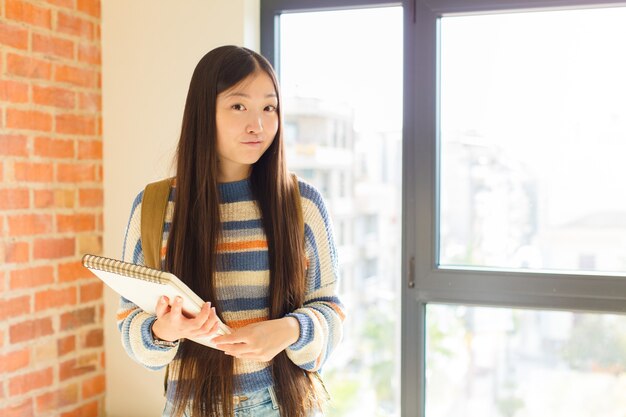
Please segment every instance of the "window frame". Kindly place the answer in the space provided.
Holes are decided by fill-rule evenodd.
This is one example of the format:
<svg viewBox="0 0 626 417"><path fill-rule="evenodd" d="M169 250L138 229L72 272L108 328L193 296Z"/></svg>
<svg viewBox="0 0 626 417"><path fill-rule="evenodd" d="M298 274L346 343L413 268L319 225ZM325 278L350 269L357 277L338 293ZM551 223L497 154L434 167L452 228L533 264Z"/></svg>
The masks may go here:
<svg viewBox="0 0 626 417"><path fill-rule="evenodd" d="M494 268L442 267L438 265L438 201L440 148L438 128L440 114L438 93L440 17L467 14L626 6L626 1L604 1L600 6L594 0L407 0L397 1L375 0L261 0L261 51L272 63L280 74L278 17L283 13L403 5L404 34L403 69L402 219L401 352L401 417L425 416L425 324L426 306L430 303L459 304L463 305L615 313L626 313L626 274L576 273L502 270Z"/></svg>

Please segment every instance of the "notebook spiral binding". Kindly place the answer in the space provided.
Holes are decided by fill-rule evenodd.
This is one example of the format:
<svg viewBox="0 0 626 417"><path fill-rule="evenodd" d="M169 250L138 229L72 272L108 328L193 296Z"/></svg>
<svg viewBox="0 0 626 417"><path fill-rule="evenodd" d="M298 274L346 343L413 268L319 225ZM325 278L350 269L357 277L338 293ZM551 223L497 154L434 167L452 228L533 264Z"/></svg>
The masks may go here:
<svg viewBox="0 0 626 417"><path fill-rule="evenodd" d="M104 257L89 254L83 255L82 262L83 266L107 272L120 274L159 284L164 284L163 272L155 269Z"/></svg>

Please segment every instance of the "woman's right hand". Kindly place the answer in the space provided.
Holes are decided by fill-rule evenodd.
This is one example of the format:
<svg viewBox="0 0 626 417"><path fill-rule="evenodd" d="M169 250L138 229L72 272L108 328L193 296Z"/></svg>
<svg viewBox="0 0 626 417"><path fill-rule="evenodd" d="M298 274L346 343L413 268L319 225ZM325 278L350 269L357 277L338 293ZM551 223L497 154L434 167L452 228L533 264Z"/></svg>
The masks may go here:
<svg viewBox="0 0 626 417"><path fill-rule="evenodd" d="M199 314L194 317L189 317L184 314L182 310L182 306L183 302L181 297L176 297L171 303L168 297L162 296L157 303L155 310L157 318L152 327L152 332L156 338L167 341L175 341L184 338L194 338L211 336L216 334L219 321L214 307L212 308L209 302L204 304Z"/></svg>

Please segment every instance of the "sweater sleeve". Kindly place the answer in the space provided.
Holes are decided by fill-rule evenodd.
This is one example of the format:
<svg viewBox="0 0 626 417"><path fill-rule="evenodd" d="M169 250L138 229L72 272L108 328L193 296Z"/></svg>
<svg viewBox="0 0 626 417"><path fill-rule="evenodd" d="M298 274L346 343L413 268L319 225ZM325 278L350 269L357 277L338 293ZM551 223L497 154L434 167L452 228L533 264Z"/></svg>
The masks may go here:
<svg viewBox="0 0 626 417"><path fill-rule="evenodd" d="M303 369L310 371L316 371L320 369L342 338L342 331L343 321L345 317L344 308L337 294L338 274L338 265L337 256L330 219L323 200L319 192L310 185L301 181L300 188L305 226L305 248L308 261L308 269L306 279L306 289L304 306L287 315L297 318L300 326L300 335L298 340L285 350L290 360Z"/></svg>
<svg viewBox="0 0 626 417"><path fill-rule="evenodd" d="M165 347L154 345L151 328L157 317L153 314L149 314L124 297L120 297L120 303L117 313L117 323L124 349L131 358L149 369L156 370L161 369L172 361L177 353L178 347ZM145 265L141 239L141 206L143 191L134 200L124 240L122 261Z"/></svg>

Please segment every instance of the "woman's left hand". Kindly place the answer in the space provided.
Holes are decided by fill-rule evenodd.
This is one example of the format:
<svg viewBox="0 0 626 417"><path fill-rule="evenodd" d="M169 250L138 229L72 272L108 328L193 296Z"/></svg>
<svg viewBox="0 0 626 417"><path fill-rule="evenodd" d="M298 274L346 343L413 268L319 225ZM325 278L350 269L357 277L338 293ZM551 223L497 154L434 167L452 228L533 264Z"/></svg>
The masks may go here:
<svg viewBox="0 0 626 417"><path fill-rule="evenodd" d="M222 350L227 354L242 359L247 359L265 362L269 361L286 348L297 341L299 337L299 321L293 317L285 317L280 319L270 320L251 324L235 330L231 334L214 337L212 342L216 344L218 349Z"/></svg>

